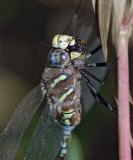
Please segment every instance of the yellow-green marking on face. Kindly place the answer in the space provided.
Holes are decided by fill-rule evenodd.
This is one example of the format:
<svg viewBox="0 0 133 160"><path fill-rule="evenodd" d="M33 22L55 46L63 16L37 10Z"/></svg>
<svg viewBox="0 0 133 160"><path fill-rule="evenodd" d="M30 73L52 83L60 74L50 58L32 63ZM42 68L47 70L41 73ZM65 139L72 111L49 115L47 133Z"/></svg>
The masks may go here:
<svg viewBox="0 0 133 160"><path fill-rule="evenodd" d="M59 82L67 78L67 76L66 75L62 75L60 76L54 80L55 81L51 84L50 85L51 88L55 88L53 87Z"/></svg>
<svg viewBox="0 0 133 160"><path fill-rule="evenodd" d="M63 102L66 97L73 92L74 89L72 88L68 90L59 100L61 102Z"/></svg>

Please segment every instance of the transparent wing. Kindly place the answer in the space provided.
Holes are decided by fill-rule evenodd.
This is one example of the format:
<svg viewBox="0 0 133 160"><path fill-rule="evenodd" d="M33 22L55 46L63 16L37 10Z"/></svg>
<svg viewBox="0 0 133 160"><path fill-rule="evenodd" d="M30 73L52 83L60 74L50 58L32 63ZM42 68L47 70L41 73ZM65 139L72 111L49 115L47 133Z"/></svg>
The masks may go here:
<svg viewBox="0 0 133 160"><path fill-rule="evenodd" d="M60 149L60 142L62 138L63 132L62 128L59 126L50 113L50 107L47 105L44 109L38 123L31 140L28 150L24 159L29 160L54 160L58 153Z"/></svg>
<svg viewBox="0 0 133 160"><path fill-rule="evenodd" d="M32 90L28 93L19 105L13 115L6 127L0 135L0 159L3 160L12 160L14 157L17 149L19 145L21 139L34 114L38 108L41 103L43 99L42 91L41 90L40 85L38 85Z"/></svg>
<svg viewBox="0 0 133 160"><path fill-rule="evenodd" d="M43 160L54 160L60 149L60 142L62 138L63 134L62 129L58 126L56 122L52 117L49 112L49 106L47 105L44 110L39 121L37 126L35 130L25 157L26 160L38 160L36 159ZM92 13L92 9L90 6L90 1L84 0L79 0L75 13L63 32L62 34L66 34L70 35L77 36L83 40L83 41L88 43L86 45L91 46L93 50L95 45L96 47L100 43L97 39L98 35L97 30L94 29L96 25L94 16ZM89 96L88 91L87 89L87 101L85 100L86 101L88 107L88 94ZM92 43L94 46L92 47Z"/></svg>
<svg viewBox="0 0 133 160"><path fill-rule="evenodd" d="M79 22L78 22L80 15L80 14L82 7L83 3L82 5L82 0L79 0L79 2L74 14L72 18L67 25L64 30L62 34L66 34L76 36L78 36L77 29Z"/></svg>
<svg viewBox="0 0 133 160"><path fill-rule="evenodd" d="M18 107L6 128L1 134L0 137L0 159L3 160L12 160L14 156L19 145L21 139L26 129L34 114L38 108L41 103L43 99L42 92L41 94L40 86L38 86L32 90L24 99ZM49 107L47 106L44 110L39 121L32 138L26 155L24 159L31 160L37 159L41 160L41 159L45 160L50 160L54 159L60 149L60 141L62 138L62 129L57 125L55 121L51 116L49 112ZM91 1L85 0L80 0L77 8L74 15L68 24L63 33L63 34L74 35L72 36L77 36L85 42L87 42L88 47L89 46L93 46L91 45L98 46L94 43L97 37L97 32L94 28L95 26L94 15L92 15L92 8L88 6L90 6ZM98 44L100 43L95 42ZM85 102L88 104L86 101Z"/></svg>
<svg viewBox="0 0 133 160"><path fill-rule="evenodd" d="M63 32L63 34L67 34L76 37L78 37L86 43L88 47L92 47L96 45L95 43L99 44L101 42L97 42L98 34L98 30L93 9L91 1L85 0L79 0L77 7L74 14L65 28Z"/></svg>
<svg viewBox="0 0 133 160"><path fill-rule="evenodd" d="M58 153L60 149L60 142L62 138L63 135L62 130L56 123L54 119L51 116L49 112L49 108L47 104L47 106L44 110L39 121L37 126L34 132L33 136L29 145L29 147L25 157L26 160L35 160L37 159L42 160L40 159L47 160L51 160L55 159L55 158ZM72 18L68 24L65 28L62 34L66 34L80 37L82 39L86 41L84 42L88 41L88 39L90 32L88 32L88 26L90 26L91 22L91 21L88 16L89 14L89 16L95 18L89 13L91 12L88 7L91 4L86 0L79 0L76 10ZM86 18L88 19L86 22ZM88 22L89 20L89 23L85 23Z"/></svg>

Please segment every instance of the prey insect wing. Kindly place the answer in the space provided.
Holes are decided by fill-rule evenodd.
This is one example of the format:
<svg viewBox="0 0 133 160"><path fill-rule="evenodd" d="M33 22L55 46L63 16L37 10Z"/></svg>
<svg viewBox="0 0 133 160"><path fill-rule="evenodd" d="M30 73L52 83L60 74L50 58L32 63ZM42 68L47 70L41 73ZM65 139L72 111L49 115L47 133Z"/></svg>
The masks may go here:
<svg viewBox="0 0 133 160"><path fill-rule="evenodd" d="M43 100L43 95L41 90L40 85L38 85L32 90L28 93L19 105L13 115L6 127L0 135L0 159L3 160L11 160L14 158L16 151L23 136L33 116Z"/></svg>

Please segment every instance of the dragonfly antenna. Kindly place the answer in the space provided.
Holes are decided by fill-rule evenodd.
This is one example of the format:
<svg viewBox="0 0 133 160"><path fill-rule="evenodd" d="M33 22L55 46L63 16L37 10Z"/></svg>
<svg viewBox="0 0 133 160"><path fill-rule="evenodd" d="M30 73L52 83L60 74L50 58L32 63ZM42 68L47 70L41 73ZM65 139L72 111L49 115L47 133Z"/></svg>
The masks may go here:
<svg viewBox="0 0 133 160"><path fill-rule="evenodd" d="M43 45L47 47L51 47L51 44L41 43Z"/></svg>

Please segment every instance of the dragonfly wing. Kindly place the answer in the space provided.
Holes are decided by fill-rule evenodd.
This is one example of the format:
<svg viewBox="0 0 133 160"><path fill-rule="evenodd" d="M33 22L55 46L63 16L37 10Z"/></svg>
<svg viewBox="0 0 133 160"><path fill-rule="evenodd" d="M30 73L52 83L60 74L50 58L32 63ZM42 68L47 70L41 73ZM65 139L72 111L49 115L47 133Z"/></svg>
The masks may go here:
<svg viewBox="0 0 133 160"><path fill-rule="evenodd" d="M67 25L63 31L62 35L63 34L66 34L76 36L78 35L77 31L78 21L82 7L83 3L82 4L82 0L79 0L79 2L76 9L74 14Z"/></svg>
<svg viewBox="0 0 133 160"><path fill-rule="evenodd" d="M41 90L40 85L38 85L32 90L28 93L19 105L13 115L6 127L0 135L0 159L3 160L11 160L14 158L15 154L20 142L22 137L34 114L38 108L41 103L43 99L43 95Z"/></svg>
<svg viewBox="0 0 133 160"><path fill-rule="evenodd" d="M63 34L66 34L79 37L82 40L86 43L87 47L87 52L89 52L99 45L100 43L98 36L98 31L97 24L95 20L95 17L91 2L92 1L84 0L79 0L77 7L73 16L66 27L65 28L63 32ZM92 106L92 105L95 101L93 97L90 93L86 85L82 84L81 83L82 87L83 94L81 94L81 100L84 107L83 108L83 113L86 113L90 107L88 106ZM101 49L97 54L94 55L90 58L86 60L86 63L90 63L100 62L104 62L104 59L103 54ZM102 78L104 75L106 68L102 67L98 68L100 69L90 68L89 67L89 71L93 71L91 72L100 77L98 78ZM101 88L101 85L94 81L93 85L94 84L98 90Z"/></svg>
<svg viewBox="0 0 133 160"><path fill-rule="evenodd" d="M97 22L96 24L94 12L91 1L85 0L79 0L77 7L74 14L67 25L63 31L63 34L72 35L70 36L78 37L85 42L88 47L92 47L93 48L92 46L99 45L93 43L100 43L98 42L94 42L97 41L98 33Z"/></svg>
<svg viewBox="0 0 133 160"><path fill-rule="evenodd" d="M24 159L29 160L54 160L58 153L60 149L61 148L60 143L63 133L63 132L62 128L58 125L57 126L57 121L54 119L50 113L50 107L47 105L44 109L38 123L33 135L27 151L26 155Z"/></svg>

